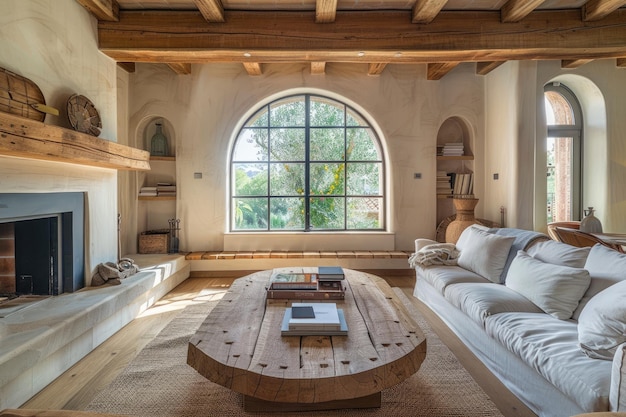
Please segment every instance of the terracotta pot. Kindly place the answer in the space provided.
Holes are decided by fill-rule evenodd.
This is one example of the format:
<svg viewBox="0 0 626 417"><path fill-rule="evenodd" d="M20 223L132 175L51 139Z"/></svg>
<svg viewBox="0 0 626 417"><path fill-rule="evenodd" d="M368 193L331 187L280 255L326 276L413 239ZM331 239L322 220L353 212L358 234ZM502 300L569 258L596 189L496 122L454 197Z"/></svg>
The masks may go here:
<svg viewBox="0 0 626 417"><path fill-rule="evenodd" d="M474 210L480 199L460 199L454 198L453 203L456 210L456 218L450 223L446 229L445 239L447 243L456 243L462 232L468 227L477 223L474 213Z"/></svg>

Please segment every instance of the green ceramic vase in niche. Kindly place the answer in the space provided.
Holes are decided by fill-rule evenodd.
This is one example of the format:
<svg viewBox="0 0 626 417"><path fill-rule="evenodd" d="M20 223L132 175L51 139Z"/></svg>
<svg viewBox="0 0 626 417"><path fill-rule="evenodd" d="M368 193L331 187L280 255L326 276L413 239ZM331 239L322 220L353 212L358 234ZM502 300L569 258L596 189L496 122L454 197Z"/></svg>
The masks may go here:
<svg viewBox="0 0 626 417"><path fill-rule="evenodd" d="M162 123L156 123L156 133L152 136L151 141L150 155L154 156L168 156L168 145L166 136L162 132Z"/></svg>

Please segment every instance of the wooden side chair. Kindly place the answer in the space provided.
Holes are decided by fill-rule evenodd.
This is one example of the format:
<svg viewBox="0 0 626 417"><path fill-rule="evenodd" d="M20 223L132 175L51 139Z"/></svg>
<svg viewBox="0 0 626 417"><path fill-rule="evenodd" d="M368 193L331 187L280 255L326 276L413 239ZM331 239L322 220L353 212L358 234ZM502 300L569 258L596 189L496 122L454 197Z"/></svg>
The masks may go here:
<svg viewBox="0 0 626 417"><path fill-rule="evenodd" d="M555 227L554 231L557 236L559 241L578 247L591 247L598 243L622 253L625 253L622 246L608 242L594 235L575 229L560 227Z"/></svg>
<svg viewBox="0 0 626 417"><path fill-rule="evenodd" d="M547 227L548 235L554 240L561 241L557 235L554 229L557 227L561 227L578 230L580 226L580 221L562 221L560 222L554 222L548 223Z"/></svg>

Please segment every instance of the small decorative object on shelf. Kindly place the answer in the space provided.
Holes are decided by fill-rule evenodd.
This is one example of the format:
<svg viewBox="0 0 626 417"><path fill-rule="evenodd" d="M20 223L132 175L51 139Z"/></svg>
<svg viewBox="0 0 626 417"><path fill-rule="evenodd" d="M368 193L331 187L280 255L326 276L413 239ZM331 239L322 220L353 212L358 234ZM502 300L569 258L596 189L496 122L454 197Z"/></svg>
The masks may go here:
<svg viewBox="0 0 626 417"><path fill-rule="evenodd" d="M169 232L170 236L169 247L169 253L179 253L179 237L180 223L180 219L169 219Z"/></svg>
<svg viewBox="0 0 626 417"><path fill-rule="evenodd" d="M153 156L168 156L168 145L166 136L162 132L162 123L156 123L156 133L152 136L151 141L150 154Z"/></svg>
<svg viewBox="0 0 626 417"><path fill-rule="evenodd" d="M90 134L96 137L100 135L102 126L100 116L92 102L86 96L74 94L75 95L70 96L67 102L67 113L69 121L72 127L77 131Z"/></svg>
<svg viewBox="0 0 626 417"><path fill-rule="evenodd" d="M583 210L585 216L582 220L580 224L579 229L584 232L591 233L602 233L602 225L600 221L594 214L595 210L592 207L588 207L588 210Z"/></svg>

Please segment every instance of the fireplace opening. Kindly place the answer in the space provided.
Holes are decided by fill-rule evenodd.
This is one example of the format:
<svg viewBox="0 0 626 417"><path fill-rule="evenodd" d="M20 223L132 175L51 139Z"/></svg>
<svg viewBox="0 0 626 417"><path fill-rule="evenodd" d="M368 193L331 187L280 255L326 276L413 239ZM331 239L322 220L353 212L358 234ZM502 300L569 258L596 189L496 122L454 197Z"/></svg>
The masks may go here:
<svg viewBox="0 0 626 417"><path fill-rule="evenodd" d="M26 194L0 194L0 298L10 299L23 296L54 296L67 292L73 292L85 286L84 271L84 193L28 193Z"/></svg>
<svg viewBox="0 0 626 417"><path fill-rule="evenodd" d="M29 219L0 224L0 238L3 242L3 257L0 286L0 296L11 298L24 295L57 295L64 291L60 286L59 274L62 270L62 265L60 261L62 232L59 228L61 215L57 216Z"/></svg>

